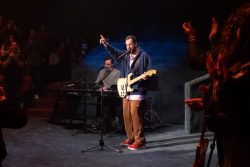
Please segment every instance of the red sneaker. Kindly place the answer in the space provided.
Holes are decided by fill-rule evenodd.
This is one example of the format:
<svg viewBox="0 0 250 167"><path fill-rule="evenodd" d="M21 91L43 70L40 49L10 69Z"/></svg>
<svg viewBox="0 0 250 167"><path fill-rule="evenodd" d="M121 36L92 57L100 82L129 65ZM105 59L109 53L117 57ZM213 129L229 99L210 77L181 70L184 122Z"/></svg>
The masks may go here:
<svg viewBox="0 0 250 167"><path fill-rule="evenodd" d="M128 139L124 140L121 144L121 146L128 146L134 142L135 141L129 141L131 140Z"/></svg>
<svg viewBox="0 0 250 167"><path fill-rule="evenodd" d="M143 143L134 143L128 146L127 148L130 150L137 150L142 149L146 147L146 142L141 142Z"/></svg>

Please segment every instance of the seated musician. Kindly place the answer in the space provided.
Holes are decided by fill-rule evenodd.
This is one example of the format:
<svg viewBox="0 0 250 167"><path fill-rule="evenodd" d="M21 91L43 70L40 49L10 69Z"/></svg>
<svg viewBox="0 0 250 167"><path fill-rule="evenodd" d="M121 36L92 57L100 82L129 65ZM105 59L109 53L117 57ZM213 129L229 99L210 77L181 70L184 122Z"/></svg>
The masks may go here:
<svg viewBox="0 0 250 167"><path fill-rule="evenodd" d="M120 71L116 69L112 66L114 61L112 57L107 56L104 60L104 68L100 70L97 78L95 82L96 84L96 88L100 91L114 91L113 87L116 87L117 81L120 76ZM117 115L115 110L117 99L118 101L117 97L113 96L104 96L102 102L103 102L102 107L103 105L103 127L104 131L109 131L114 129L113 123L116 118ZM98 105L96 113L97 119L96 126L97 124L97 127L100 122L101 112L101 106L102 105ZM100 104L101 101L99 96L97 103Z"/></svg>

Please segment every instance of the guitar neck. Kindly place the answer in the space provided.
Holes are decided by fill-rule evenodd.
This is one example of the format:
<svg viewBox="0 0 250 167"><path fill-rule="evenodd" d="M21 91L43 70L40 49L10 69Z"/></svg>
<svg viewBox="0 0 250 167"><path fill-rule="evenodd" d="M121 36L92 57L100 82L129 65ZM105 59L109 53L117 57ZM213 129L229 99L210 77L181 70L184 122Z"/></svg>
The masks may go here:
<svg viewBox="0 0 250 167"><path fill-rule="evenodd" d="M139 76L131 80L130 79L129 85L130 85L140 80L144 77L144 74L143 74Z"/></svg>
<svg viewBox="0 0 250 167"><path fill-rule="evenodd" d="M200 143L202 143L205 137L206 125L206 118L205 118L202 124L201 135L200 139Z"/></svg>

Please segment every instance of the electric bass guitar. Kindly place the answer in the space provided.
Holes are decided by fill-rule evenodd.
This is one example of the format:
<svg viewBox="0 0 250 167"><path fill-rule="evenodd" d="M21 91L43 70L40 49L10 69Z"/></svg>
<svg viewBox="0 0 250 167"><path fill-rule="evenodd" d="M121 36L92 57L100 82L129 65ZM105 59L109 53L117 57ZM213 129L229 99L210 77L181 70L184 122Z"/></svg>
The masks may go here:
<svg viewBox="0 0 250 167"><path fill-rule="evenodd" d="M200 140L198 145L197 146L196 151L195 160L192 167L203 167L205 166L205 162L206 154L209 142L207 138L205 138L206 122L206 117L203 123L201 134Z"/></svg>
<svg viewBox="0 0 250 167"><path fill-rule="evenodd" d="M152 75L156 74L156 70L152 69L153 70L150 70L146 72L135 78L131 79L132 73L128 74L129 75L125 78L119 78L117 82L117 87L118 93L121 98L123 98L127 96L128 92L132 92L133 90L133 88L131 88L131 85L144 78L148 76L152 76Z"/></svg>

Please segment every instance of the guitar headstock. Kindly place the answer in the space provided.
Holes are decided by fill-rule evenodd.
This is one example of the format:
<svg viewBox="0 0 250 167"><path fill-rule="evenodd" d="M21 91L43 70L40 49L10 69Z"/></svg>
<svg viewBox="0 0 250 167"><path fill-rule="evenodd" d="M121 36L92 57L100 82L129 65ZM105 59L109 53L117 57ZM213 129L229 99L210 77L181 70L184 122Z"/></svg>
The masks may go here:
<svg viewBox="0 0 250 167"><path fill-rule="evenodd" d="M146 72L147 76L151 76L156 74L156 70L155 69L151 69L153 70L150 70Z"/></svg>

